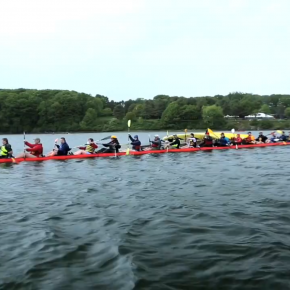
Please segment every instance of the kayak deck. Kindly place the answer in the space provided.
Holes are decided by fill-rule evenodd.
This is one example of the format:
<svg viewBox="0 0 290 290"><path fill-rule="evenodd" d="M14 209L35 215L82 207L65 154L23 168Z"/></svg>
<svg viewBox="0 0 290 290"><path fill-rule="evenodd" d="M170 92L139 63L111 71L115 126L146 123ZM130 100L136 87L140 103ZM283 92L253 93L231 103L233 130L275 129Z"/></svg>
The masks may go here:
<svg viewBox="0 0 290 290"><path fill-rule="evenodd" d="M158 150L138 151L130 151L130 155L134 155L157 154L170 153L191 152L204 151L219 150L238 149L249 148L264 147L285 146L290 145L290 143L282 142L277 143L254 144L248 145L239 145L236 147L235 145L223 147L213 147L191 148L187 148ZM17 163L26 161L29 162L55 160L83 159L88 158L111 157L118 156L122 156L126 155L126 152L121 152L117 153L101 153L86 155L88 154L82 155L76 155L58 156L27 158L18 158L0 159L0 163Z"/></svg>

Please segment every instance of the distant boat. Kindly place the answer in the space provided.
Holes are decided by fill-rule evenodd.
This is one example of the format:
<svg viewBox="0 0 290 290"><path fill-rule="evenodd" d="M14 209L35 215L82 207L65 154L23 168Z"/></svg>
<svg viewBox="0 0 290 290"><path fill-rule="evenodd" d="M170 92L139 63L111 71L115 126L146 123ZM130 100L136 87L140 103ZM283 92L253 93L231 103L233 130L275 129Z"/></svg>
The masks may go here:
<svg viewBox="0 0 290 290"><path fill-rule="evenodd" d="M258 113L255 115L251 115L245 116L245 119L256 119L254 118L259 119L274 119L274 117L270 115L268 115L264 113Z"/></svg>

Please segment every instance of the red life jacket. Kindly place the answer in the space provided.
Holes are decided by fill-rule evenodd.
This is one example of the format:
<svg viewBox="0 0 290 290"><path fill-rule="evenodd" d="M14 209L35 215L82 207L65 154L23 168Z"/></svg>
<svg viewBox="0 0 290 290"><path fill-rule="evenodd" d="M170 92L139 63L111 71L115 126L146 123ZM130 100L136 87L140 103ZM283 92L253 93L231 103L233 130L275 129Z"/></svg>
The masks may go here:
<svg viewBox="0 0 290 290"><path fill-rule="evenodd" d="M140 151L141 150L141 146L140 145L136 146L138 145L134 145L134 149L137 151ZM155 144L152 144L152 147L155 147L153 145Z"/></svg>
<svg viewBox="0 0 290 290"><path fill-rule="evenodd" d="M213 144L213 140L211 139L206 139L204 141L206 146L207 145L212 145Z"/></svg>

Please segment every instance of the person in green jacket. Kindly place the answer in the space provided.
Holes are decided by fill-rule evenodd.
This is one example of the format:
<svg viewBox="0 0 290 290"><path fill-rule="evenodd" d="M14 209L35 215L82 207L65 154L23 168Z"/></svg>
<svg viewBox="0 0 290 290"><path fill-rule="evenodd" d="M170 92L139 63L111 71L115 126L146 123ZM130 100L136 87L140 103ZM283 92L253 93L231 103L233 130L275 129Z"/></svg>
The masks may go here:
<svg viewBox="0 0 290 290"><path fill-rule="evenodd" d="M0 158L11 158L13 153L11 145L9 143L7 138L3 138L2 141L2 146L0 148Z"/></svg>

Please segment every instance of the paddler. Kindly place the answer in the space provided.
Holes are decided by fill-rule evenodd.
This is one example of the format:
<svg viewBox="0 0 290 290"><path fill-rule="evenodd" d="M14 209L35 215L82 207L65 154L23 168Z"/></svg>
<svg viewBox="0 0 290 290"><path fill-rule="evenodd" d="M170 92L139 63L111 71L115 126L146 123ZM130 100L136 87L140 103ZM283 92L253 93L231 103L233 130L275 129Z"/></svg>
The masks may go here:
<svg viewBox="0 0 290 290"><path fill-rule="evenodd" d="M256 138L257 143L259 140L261 143L261 140L264 144L268 138L268 136L267 138L264 134L263 136L263 132L259 132L259 135L257 139ZM261 144L260 142L259 144Z"/></svg>
<svg viewBox="0 0 290 290"><path fill-rule="evenodd" d="M11 145L9 143L7 138L3 138L2 141L2 146L0 148L0 158L11 158L13 154L13 151Z"/></svg>
<svg viewBox="0 0 290 290"><path fill-rule="evenodd" d="M24 141L24 144L30 148L28 148L24 150L27 151L22 153L15 157L18 158L28 158L43 157L43 147L41 143L40 138L35 138L34 140L34 144L32 144L26 141Z"/></svg>
<svg viewBox="0 0 290 290"><path fill-rule="evenodd" d="M94 154L96 149L98 148L98 145L94 142L93 138L89 138L87 142L87 145L85 146L78 147L80 150L74 153L73 155L77 155L90 154Z"/></svg>
<svg viewBox="0 0 290 290"><path fill-rule="evenodd" d="M173 135L173 139L172 141L169 145L174 148L179 149L180 147L180 140L183 140L181 139L175 134Z"/></svg>
<svg viewBox="0 0 290 290"><path fill-rule="evenodd" d="M208 131L206 131L205 135L203 140L199 146L202 147L213 147L213 140L211 136L210 136Z"/></svg>
<svg viewBox="0 0 290 290"><path fill-rule="evenodd" d="M197 141L194 135L194 133L191 133L190 136L187 141L187 146L190 148L196 148L197 146Z"/></svg>
<svg viewBox="0 0 290 290"><path fill-rule="evenodd" d="M120 148L121 148L121 146L116 136L114 135L111 136L111 141L109 143L103 144L102 145L108 148L103 148L97 152L100 153L118 153Z"/></svg>
<svg viewBox="0 0 290 290"><path fill-rule="evenodd" d="M154 150L160 150L161 146L161 140L159 136L160 135L156 135L155 134L154 139L153 141L149 140L149 141L151 144L151 149Z"/></svg>
<svg viewBox="0 0 290 290"><path fill-rule="evenodd" d="M219 140L218 145L221 146L229 146L230 144L230 139L226 137L224 133L221 133L221 138Z"/></svg>
<svg viewBox="0 0 290 290"><path fill-rule="evenodd" d="M129 138L131 141L132 149L136 151L141 151L141 142L138 137L138 135L135 135L133 139L132 137L129 133Z"/></svg>
<svg viewBox="0 0 290 290"><path fill-rule="evenodd" d="M286 136L284 131L282 131L282 133L279 137L279 141L281 141L286 142L287 140L287 136Z"/></svg>
<svg viewBox="0 0 290 290"><path fill-rule="evenodd" d="M67 143L65 138L63 137L61 137L60 140L60 145L57 144L58 140L57 138L55 141L55 149L52 149L54 150L47 155L49 156L64 156L68 155L68 153L71 149Z"/></svg>
<svg viewBox="0 0 290 290"><path fill-rule="evenodd" d="M255 142L255 138L250 131L249 133L248 131L248 135L244 140L244 142L247 144L254 144Z"/></svg>
<svg viewBox="0 0 290 290"><path fill-rule="evenodd" d="M272 131L270 140L272 143L276 143L278 140L279 142L279 140L275 132L273 132Z"/></svg>
<svg viewBox="0 0 290 290"><path fill-rule="evenodd" d="M241 145L242 143L242 139L240 135L241 134L237 134L237 136L233 138L233 144L236 145Z"/></svg>

